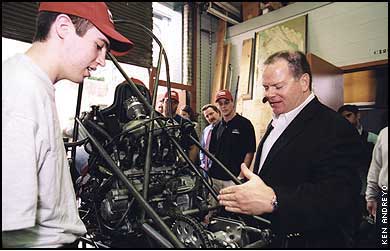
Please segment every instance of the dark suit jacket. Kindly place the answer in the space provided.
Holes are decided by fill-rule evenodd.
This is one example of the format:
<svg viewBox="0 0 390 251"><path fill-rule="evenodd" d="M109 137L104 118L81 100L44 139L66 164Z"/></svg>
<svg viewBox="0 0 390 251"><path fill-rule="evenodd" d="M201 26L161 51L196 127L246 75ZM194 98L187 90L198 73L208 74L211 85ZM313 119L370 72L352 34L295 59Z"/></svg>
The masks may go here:
<svg viewBox="0 0 390 251"><path fill-rule="evenodd" d="M361 185L358 174L362 147L357 130L351 126L349 122L337 113L319 102L315 97L296 117L284 131L272 147L264 163L259 175L267 185L273 188L277 196L279 207L274 213L264 216L271 220L273 229L279 236L285 236L289 233L300 233L300 238L304 238L297 248L345 248L345 236L350 236L357 220L359 191ZM255 160L254 173L258 172L263 139L259 144Z"/></svg>

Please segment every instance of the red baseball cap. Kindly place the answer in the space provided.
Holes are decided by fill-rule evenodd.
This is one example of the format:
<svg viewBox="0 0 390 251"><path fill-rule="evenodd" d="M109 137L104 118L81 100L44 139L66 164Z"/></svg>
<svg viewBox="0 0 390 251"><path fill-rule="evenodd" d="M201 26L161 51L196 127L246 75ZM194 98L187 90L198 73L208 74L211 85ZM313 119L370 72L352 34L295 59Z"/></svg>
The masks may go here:
<svg viewBox="0 0 390 251"><path fill-rule="evenodd" d="M217 101L222 98L233 101L233 99L232 95L229 90L225 89L226 90L219 90L216 95L215 102L219 102Z"/></svg>
<svg viewBox="0 0 390 251"><path fill-rule="evenodd" d="M145 85L141 80L131 77L130 79L136 84L141 85L145 87L147 87Z"/></svg>
<svg viewBox="0 0 390 251"><path fill-rule="evenodd" d="M121 56L127 54L132 47L134 43L128 39L115 30L115 29L111 13L107 6L104 2L41 2L39 7L39 11L44 11L55 12L73 15L89 20L98 29L105 35L107 36L111 43L110 48L111 53L116 56Z"/></svg>
<svg viewBox="0 0 390 251"><path fill-rule="evenodd" d="M176 91L172 90L171 93L171 99L177 101L179 104L179 95ZM167 99L168 97L168 92L166 92L164 96L164 99Z"/></svg>

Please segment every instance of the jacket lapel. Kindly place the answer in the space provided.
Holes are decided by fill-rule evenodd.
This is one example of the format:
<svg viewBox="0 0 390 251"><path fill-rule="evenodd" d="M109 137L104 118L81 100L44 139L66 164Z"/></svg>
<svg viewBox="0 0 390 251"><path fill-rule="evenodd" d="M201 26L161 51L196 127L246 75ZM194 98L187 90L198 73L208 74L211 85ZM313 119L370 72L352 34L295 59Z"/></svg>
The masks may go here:
<svg viewBox="0 0 390 251"><path fill-rule="evenodd" d="M266 131L260 141L256 151L256 159L255 157L254 169L253 171L256 175L258 172L258 171L260 163L260 159L263 145L270 132L272 124L272 120L271 120L266 129Z"/></svg>
<svg viewBox="0 0 390 251"><path fill-rule="evenodd" d="M319 102L317 98L315 97L293 120L284 131L276 141L270 150L265 161L261 170L260 171L260 175L271 166L272 161L289 142L296 140L296 136L301 133L305 129L305 125L315 116L318 106Z"/></svg>

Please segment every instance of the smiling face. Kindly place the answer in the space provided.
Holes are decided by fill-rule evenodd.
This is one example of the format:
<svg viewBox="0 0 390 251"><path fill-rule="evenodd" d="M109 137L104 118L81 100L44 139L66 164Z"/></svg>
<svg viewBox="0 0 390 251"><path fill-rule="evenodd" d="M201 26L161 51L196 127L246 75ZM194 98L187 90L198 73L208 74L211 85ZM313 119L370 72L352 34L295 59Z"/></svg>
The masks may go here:
<svg viewBox="0 0 390 251"><path fill-rule="evenodd" d="M62 59L63 63L61 67L61 72L60 79L68 79L74 82L78 83L82 82L85 77L89 77L91 74L90 72L94 70L99 66L105 66L105 59L109 44L107 37L94 26L87 30L87 32L82 36L77 35L74 25L68 23L67 31L61 31L61 35L63 35L63 42L64 47Z"/></svg>
<svg viewBox="0 0 390 251"><path fill-rule="evenodd" d="M273 63L265 66L263 77L263 84L265 97L267 97L269 103L275 115L278 115L286 113L294 109L304 102L306 98L310 95L309 84L309 75L305 73L299 79L295 79L290 70L288 66L288 62L283 59L279 59Z"/></svg>
<svg viewBox="0 0 390 251"><path fill-rule="evenodd" d="M210 107L203 111L203 114L205 118L209 124L214 124L220 120L220 114L217 112L211 107Z"/></svg>

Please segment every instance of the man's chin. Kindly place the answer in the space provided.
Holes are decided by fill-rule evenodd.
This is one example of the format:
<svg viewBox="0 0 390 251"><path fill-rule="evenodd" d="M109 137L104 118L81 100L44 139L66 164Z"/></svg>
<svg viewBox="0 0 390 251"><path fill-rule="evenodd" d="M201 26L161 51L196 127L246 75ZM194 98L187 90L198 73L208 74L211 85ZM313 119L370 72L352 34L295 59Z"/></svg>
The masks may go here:
<svg viewBox="0 0 390 251"><path fill-rule="evenodd" d="M82 76L75 76L71 78L68 78L69 80L75 83L82 83L87 77L88 79L88 76L84 76L84 75Z"/></svg>

